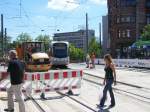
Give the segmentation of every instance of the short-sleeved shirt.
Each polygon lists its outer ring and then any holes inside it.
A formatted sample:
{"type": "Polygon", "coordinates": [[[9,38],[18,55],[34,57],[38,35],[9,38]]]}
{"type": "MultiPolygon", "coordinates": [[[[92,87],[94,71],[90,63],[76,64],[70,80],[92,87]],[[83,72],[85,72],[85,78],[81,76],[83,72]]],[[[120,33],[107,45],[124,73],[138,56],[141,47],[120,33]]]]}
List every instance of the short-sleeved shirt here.
{"type": "Polygon", "coordinates": [[[14,59],[9,62],[7,73],[8,71],[10,74],[10,80],[12,85],[15,85],[23,83],[24,79],[23,81],[24,77],[24,73],[25,65],[22,63],[24,62],[22,62],[17,59],[14,59]]]}

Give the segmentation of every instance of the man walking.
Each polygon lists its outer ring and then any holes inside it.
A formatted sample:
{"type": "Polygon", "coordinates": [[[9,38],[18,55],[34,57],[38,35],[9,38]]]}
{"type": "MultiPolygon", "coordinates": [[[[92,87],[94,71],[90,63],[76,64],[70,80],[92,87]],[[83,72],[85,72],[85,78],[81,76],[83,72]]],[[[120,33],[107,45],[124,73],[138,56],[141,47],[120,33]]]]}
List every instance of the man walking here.
{"type": "Polygon", "coordinates": [[[86,59],[86,64],[87,64],[86,68],[89,68],[90,66],[90,56],[91,55],[87,54],[86,59]]]}
{"type": "Polygon", "coordinates": [[[23,82],[24,74],[24,67],[23,63],[18,60],[17,57],[17,52],[15,50],[11,50],[9,53],[10,61],[9,63],[7,72],[10,74],[10,78],[11,86],[8,90],[7,92],[8,96],[8,107],[7,109],[3,109],[5,110],[3,111],[14,112],[14,108],[13,95],[14,94],[16,99],[19,104],[19,112],[25,112],[25,106],[24,101],[22,97],[22,93],[21,91],[22,85],[24,81],[23,82]]]}

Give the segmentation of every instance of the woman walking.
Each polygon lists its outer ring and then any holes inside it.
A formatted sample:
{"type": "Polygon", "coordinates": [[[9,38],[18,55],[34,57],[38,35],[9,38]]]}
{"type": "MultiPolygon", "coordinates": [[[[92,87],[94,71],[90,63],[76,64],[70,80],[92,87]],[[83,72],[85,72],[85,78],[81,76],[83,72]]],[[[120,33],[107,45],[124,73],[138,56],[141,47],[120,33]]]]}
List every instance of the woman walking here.
{"type": "Polygon", "coordinates": [[[105,76],[103,84],[105,85],[103,92],[103,96],[100,101],[100,104],[98,106],[101,108],[105,107],[104,106],[107,95],[107,91],[109,91],[111,99],[111,105],[109,106],[110,108],[115,106],[115,101],[114,94],[112,88],[112,86],[113,82],[115,86],[116,84],[116,74],[115,67],[112,61],[112,58],[110,54],[108,54],[104,56],[105,66],[104,71],[105,69],[105,76]]]}

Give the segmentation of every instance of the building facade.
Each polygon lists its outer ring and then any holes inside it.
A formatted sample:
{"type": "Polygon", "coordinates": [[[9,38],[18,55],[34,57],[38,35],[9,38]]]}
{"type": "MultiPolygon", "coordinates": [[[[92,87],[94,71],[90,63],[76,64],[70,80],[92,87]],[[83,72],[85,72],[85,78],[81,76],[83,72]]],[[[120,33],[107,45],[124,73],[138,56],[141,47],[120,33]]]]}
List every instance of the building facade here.
{"type": "MultiPolygon", "coordinates": [[[[83,49],[85,52],[87,49],[87,41],[86,34],[86,30],[77,30],[79,31],[71,32],[59,33],[55,33],[53,39],[55,41],[67,41],[72,44],[77,48],[83,49]]],[[[93,30],[89,30],[88,33],[88,39],[90,42],[90,38],[95,37],[95,31],[93,30]]]]}
{"type": "Polygon", "coordinates": [[[127,56],[127,48],[131,45],[138,39],[141,37],[141,34],[145,25],[150,23],[150,0],[107,0],[108,6],[108,29],[110,41],[110,50],[113,57],[117,57],[126,58],[127,56]]]}
{"type": "Polygon", "coordinates": [[[102,16],[102,39],[103,37],[102,41],[103,39],[102,43],[102,47],[103,55],[104,55],[110,52],[110,48],[109,50],[110,46],[110,41],[108,33],[108,16],[106,15],[107,16],[102,16]]]}

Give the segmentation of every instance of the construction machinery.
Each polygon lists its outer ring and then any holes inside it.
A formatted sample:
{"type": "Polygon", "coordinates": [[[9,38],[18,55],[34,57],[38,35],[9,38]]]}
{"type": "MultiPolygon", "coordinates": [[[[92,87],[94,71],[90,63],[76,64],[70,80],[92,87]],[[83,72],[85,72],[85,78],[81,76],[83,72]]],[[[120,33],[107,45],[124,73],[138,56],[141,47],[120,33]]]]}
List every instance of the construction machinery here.
{"type": "Polygon", "coordinates": [[[23,42],[23,43],[19,45],[16,49],[17,53],[18,53],[18,57],[19,59],[24,61],[26,65],[26,71],[34,72],[43,71],[48,71],[51,67],[50,60],[48,54],[44,52],[44,46],[43,42],[23,42]]]}

